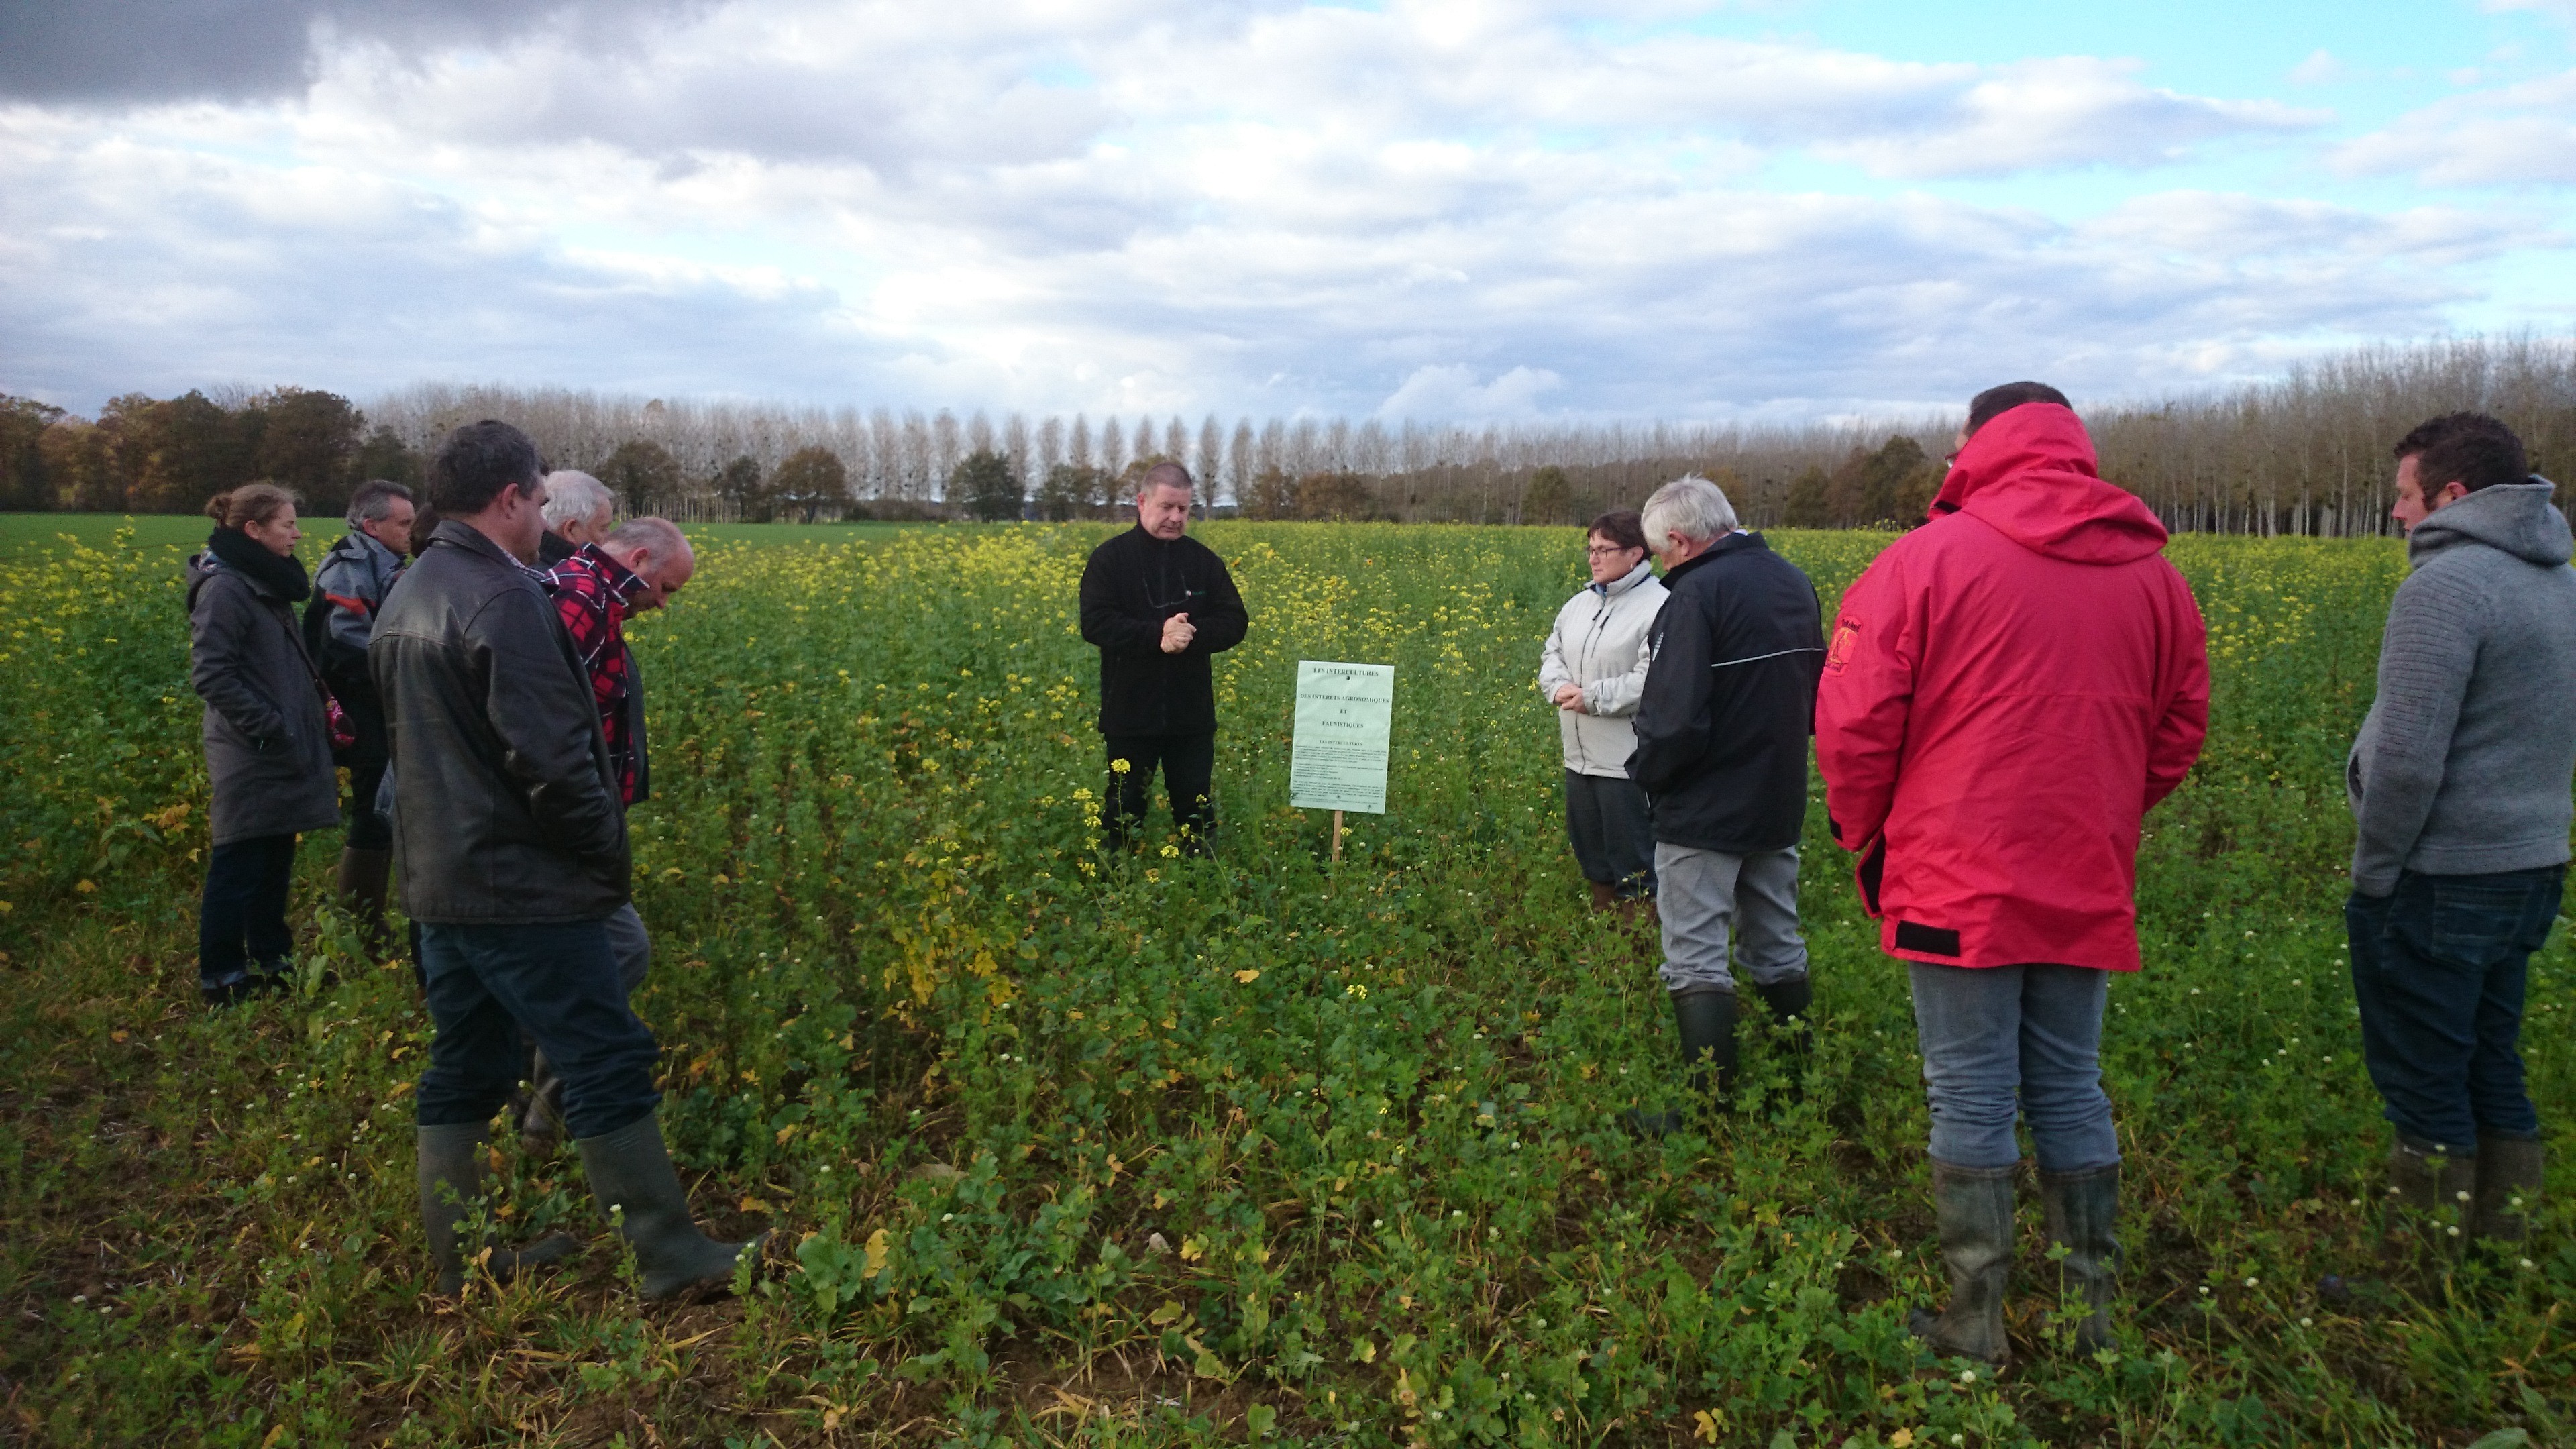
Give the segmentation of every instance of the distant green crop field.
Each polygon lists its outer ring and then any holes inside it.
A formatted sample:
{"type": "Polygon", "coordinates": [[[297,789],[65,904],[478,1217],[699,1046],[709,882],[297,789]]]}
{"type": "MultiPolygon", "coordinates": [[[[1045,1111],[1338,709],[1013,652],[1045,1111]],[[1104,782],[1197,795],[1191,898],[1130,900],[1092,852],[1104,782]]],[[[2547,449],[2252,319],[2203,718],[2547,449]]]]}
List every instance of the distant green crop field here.
{"type": "MultiPolygon", "coordinates": [[[[1532,685],[1549,619],[1582,578],[1577,530],[1233,523],[1207,526],[1251,607],[1251,637],[1218,660],[1217,858],[1101,852],[1095,658],[1074,627],[1084,556],[1114,525],[957,527],[833,549],[750,546],[851,531],[741,528],[707,540],[699,583],[633,632],[651,690],[654,798],[632,814],[636,898],[657,945],[637,1007],[660,1036],[668,1131],[712,1232],[777,1231],[747,1299],[639,1310],[575,1162],[503,1135],[493,1149],[495,1214],[584,1235],[586,1255],[535,1281],[435,1300],[419,1224],[409,1100],[431,1032],[406,962],[366,960],[326,893],[337,832],[304,843],[296,902],[303,990],[225,1015],[196,1006],[191,953],[207,799],[178,584],[160,546],[0,562],[0,1136],[0,1417],[30,1443],[1308,1446],[2462,1446],[2504,1425],[2559,1445],[2576,1419],[2576,1193],[2544,1200],[2527,1254],[2392,1268],[2377,1231],[2385,1144],[2344,966],[2342,752],[2370,699],[2381,617],[2405,564],[2395,543],[2181,537],[2169,547],[2209,620],[2214,728],[2192,779],[2148,818],[2137,878],[2146,969],[2113,984],[2103,1055],[2131,1183],[2117,1355],[2079,1357],[2048,1326],[2054,1276],[2026,1202],[2008,1374],[1933,1362],[1904,1328],[1944,1287],[1924,1167],[1925,1103],[1904,967],[1883,957],[1818,807],[1809,813],[1801,902],[1818,978],[1810,1056],[1756,1020],[1739,1100],[1658,1142],[1622,1130],[1623,1109],[1678,1100],[1676,1052],[1652,935],[1587,911],[1564,837],[1556,720],[1532,685]],[[1387,814],[1357,816],[1336,862],[1323,815],[1287,803],[1297,661],[1392,663],[1398,689],[1387,814]]],[[[2531,968],[2531,1091],[2553,1118],[2576,1096],[2564,929],[2531,968]]],[[[1780,531],[1772,540],[1833,602],[1891,535],[1780,531]]]]}
{"type": "MultiPolygon", "coordinates": [[[[148,548],[171,545],[189,549],[203,542],[211,525],[204,516],[190,514],[122,515],[102,513],[0,513],[0,559],[21,558],[58,546],[66,534],[93,548],[104,545],[121,528],[132,526],[136,545],[148,548]]],[[[859,522],[814,524],[690,524],[683,527],[693,540],[761,544],[835,544],[888,539],[908,530],[942,525],[859,522]]],[[[345,531],[345,524],[335,516],[304,519],[311,556],[345,531]]]]}

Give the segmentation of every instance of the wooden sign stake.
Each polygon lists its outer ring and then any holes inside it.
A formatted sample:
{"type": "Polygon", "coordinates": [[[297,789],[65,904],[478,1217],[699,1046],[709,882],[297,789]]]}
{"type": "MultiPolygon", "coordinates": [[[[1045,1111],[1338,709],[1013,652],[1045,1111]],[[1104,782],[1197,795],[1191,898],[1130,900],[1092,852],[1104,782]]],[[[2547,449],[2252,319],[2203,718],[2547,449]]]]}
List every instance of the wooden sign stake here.
{"type": "Polygon", "coordinates": [[[1330,858],[1337,863],[1341,856],[1341,845],[1344,822],[1344,812],[1337,808],[1333,813],[1330,858]]]}

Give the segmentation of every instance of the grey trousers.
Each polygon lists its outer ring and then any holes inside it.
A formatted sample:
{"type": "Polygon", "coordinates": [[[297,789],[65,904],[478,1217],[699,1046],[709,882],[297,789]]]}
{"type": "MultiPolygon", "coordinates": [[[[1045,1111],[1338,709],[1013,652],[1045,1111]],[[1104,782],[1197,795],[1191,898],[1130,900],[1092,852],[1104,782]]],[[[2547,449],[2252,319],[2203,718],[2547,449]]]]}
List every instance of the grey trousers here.
{"type": "Polygon", "coordinates": [[[1665,960],[1658,973],[1668,992],[1736,991],[1733,963],[1756,985],[1774,985],[1802,978],[1808,970],[1808,951],[1799,930],[1797,913],[1798,857],[1796,849],[1741,855],[1659,843],[1654,851],[1665,960]]]}
{"type": "MultiPolygon", "coordinates": [[[[651,958],[651,940],[631,900],[603,921],[624,993],[629,998],[647,977],[651,958]]],[[[532,1040],[528,1043],[530,1100],[525,1130],[561,1130],[563,1081],[532,1040]]]]}

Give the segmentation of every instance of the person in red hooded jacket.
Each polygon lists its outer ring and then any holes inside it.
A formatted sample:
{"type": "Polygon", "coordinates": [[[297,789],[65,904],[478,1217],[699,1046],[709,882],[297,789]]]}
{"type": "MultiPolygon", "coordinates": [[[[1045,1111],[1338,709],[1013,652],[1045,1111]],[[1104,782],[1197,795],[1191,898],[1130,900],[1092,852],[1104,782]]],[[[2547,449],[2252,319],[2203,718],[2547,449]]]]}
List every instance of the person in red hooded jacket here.
{"type": "Polygon", "coordinates": [[[2109,973],[2138,969],[2134,863],[2142,815],[2184,779],[2205,737],[2209,689],[2204,624],[2184,578],[2161,554],[2167,530],[2138,498],[2100,478],[2089,436],[2061,393],[2040,383],[2012,383],[1977,396],[1928,522],[1893,543],[1845,594],[1829,643],[1817,704],[1817,751],[1836,843],[1857,852],[1863,904],[1881,923],[1883,949],[1908,963],[1932,1120],[1930,1151],[1937,1221],[1953,1299],[1941,1315],[1916,1314],[1916,1331],[1938,1351],[2000,1362],[2008,1353],[2001,1311],[2014,1241],[2017,1110],[2031,1130],[2049,1236],[2068,1248],[2061,1270],[2089,1305],[2076,1337],[2086,1349],[2109,1343],[2108,1307],[2118,1263],[2119,1156],[2110,1103],[2100,1084],[2099,1047],[2109,973]]]}

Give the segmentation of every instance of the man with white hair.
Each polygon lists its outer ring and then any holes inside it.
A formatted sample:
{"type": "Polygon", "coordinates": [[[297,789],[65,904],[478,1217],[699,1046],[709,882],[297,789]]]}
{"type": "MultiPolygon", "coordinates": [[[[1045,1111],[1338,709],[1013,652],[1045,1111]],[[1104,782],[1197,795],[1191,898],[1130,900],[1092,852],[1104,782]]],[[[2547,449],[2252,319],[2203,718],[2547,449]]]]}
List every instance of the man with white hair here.
{"type": "MultiPolygon", "coordinates": [[[[1807,576],[1738,524],[1722,489],[1692,475],[1658,488],[1642,510],[1643,533],[1663,565],[1668,596],[1647,636],[1648,664],[1627,769],[1651,800],[1664,956],[1659,974],[1672,1000],[1693,1098],[1730,1086],[1737,1063],[1737,961],[1776,1019],[1802,1017],[1811,1001],[1807,954],[1797,917],[1798,852],[1807,801],[1807,751],[1824,648],[1817,595],[1807,576]]],[[[1683,1117],[1670,1110],[1632,1113],[1631,1123],[1652,1134],[1678,1129],[1683,1117]]]]}
{"type": "Polygon", "coordinates": [[[543,512],[546,529],[539,546],[539,568],[550,570],[573,556],[582,546],[606,539],[614,523],[617,506],[615,494],[594,475],[572,470],[550,472],[546,479],[547,497],[543,512]]]}
{"type": "MultiPolygon", "coordinates": [[[[590,683],[614,775],[627,809],[649,797],[649,766],[641,676],[621,631],[625,618],[664,607],[694,576],[694,553],[681,530],[665,518],[640,516],[584,544],[541,576],[590,683]]],[[[631,997],[649,970],[652,943],[631,900],[604,921],[624,989],[631,997]]],[[[547,1140],[561,1133],[563,1080],[539,1053],[531,1057],[530,1102],[522,1136],[547,1140]]]]}

